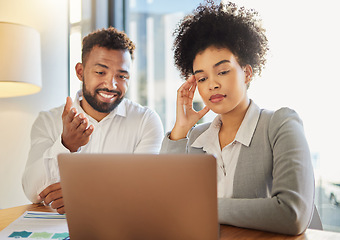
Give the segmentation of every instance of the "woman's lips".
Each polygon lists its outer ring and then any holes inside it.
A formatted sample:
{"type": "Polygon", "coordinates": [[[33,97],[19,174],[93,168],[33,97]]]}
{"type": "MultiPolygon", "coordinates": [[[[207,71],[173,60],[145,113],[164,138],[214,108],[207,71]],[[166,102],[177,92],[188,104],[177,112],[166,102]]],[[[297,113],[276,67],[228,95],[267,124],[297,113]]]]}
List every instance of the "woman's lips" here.
{"type": "Polygon", "coordinates": [[[212,95],[209,100],[210,101],[213,103],[216,103],[222,101],[226,96],[227,95],[218,94],[214,94],[216,95],[212,95]]]}

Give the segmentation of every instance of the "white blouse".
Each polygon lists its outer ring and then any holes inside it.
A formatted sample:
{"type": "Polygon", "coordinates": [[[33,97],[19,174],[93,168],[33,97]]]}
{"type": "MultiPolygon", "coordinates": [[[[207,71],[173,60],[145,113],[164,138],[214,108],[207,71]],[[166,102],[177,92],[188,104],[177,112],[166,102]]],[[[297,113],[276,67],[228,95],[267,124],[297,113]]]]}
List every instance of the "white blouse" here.
{"type": "Polygon", "coordinates": [[[252,138],[256,128],[260,115],[260,109],[251,103],[233,141],[221,150],[219,140],[219,132],[222,124],[220,115],[217,115],[207,130],[199,136],[191,146],[198,148],[202,148],[207,153],[215,156],[217,163],[217,182],[218,198],[231,198],[233,191],[233,181],[239,155],[242,145],[249,147],[252,138]],[[211,141],[206,141],[206,139],[211,139],[211,141]]]}

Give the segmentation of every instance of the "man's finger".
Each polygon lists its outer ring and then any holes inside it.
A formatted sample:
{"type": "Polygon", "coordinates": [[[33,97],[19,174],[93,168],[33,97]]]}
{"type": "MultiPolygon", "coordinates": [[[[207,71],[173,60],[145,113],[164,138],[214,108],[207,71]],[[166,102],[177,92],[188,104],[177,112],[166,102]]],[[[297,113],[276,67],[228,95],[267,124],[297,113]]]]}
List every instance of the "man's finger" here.
{"type": "Polygon", "coordinates": [[[77,113],[77,110],[75,108],[71,108],[71,109],[68,113],[68,114],[63,117],[63,120],[67,122],[65,123],[71,123],[74,119],[77,113]]]}
{"type": "MultiPolygon", "coordinates": [[[[85,119],[85,116],[81,113],[76,116],[73,116],[73,119],[71,121],[71,125],[70,125],[73,129],[77,129],[85,119]]],[[[70,114],[67,116],[71,118],[72,117],[70,114]]]]}
{"type": "Polygon", "coordinates": [[[95,126],[91,125],[84,131],[83,135],[88,136],[89,136],[93,133],[94,129],[94,127],[95,126]]]}
{"type": "Polygon", "coordinates": [[[77,126],[77,131],[84,133],[88,126],[88,122],[86,118],[84,119],[82,119],[78,127],[77,126]]]}
{"type": "Polygon", "coordinates": [[[57,209],[63,207],[64,207],[64,205],[63,198],[60,198],[55,200],[51,203],[51,207],[54,209],[57,209]]]}
{"type": "Polygon", "coordinates": [[[64,117],[68,114],[71,109],[72,105],[72,99],[69,97],[66,98],[66,103],[64,107],[63,114],[62,112],[62,117],[64,117]]]}
{"type": "Polygon", "coordinates": [[[57,200],[62,198],[62,191],[61,189],[57,189],[57,190],[51,192],[45,197],[44,202],[44,203],[48,205],[52,203],[57,200]]]}
{"type": "Polygon", "coordinates": [[[56,209],[59,214],[65,214],[65,210],[64,206],[60,208],[58,208],[56,209]]]}
{"type": "Polygon", "coordinates": [[[55,191],[62,188],[61,187],[60,182],[59,181],[58,183],[56,183],[52,184],[47,187],[39,194],[40,198],[44,199],[49,193],[55,191]]]}

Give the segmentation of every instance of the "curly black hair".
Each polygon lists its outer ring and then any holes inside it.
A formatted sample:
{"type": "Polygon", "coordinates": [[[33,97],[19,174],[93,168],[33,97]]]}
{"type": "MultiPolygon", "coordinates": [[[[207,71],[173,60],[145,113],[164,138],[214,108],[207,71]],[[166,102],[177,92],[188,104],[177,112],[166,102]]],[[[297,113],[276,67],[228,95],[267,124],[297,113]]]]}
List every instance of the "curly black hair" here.
{"type": "Polygon", "coordinates": [[[133,54],[135,49],[135,45],[123,31],[119,31],[112,27],[104,29],[99,29],[89,34],[83,38],[82,47],[82,61],[85,65],[88,54],[90,53],[94,46],[104,47],[104,48],[116,50],[128,50],[133,60],[133,54]]]}
{"type": "Polygon", "coordinates": [[[236,57],[240,65],[244,66],[248,64],[253,68],[253,73],[260,75],[263,68],[266,62],[265,56],[268,49],[268,42],[265,34],[265,30],[261,25],[261,20],[254,9],[246,9],[242,7],[239,8],[236,4],[229,2],[225,4],[222,3],[218,5],[211,0],[207,0],[205,4],[201,4],[190,14],[184,17],[179,24],[174,33],[175,39],[173,48],[174,52],[175,64],[180,71],[182,76],[186,78],[193,73],[193,62],[197,54],[209,47],[214,46],[218,48],[228,48],[236,57]]]}

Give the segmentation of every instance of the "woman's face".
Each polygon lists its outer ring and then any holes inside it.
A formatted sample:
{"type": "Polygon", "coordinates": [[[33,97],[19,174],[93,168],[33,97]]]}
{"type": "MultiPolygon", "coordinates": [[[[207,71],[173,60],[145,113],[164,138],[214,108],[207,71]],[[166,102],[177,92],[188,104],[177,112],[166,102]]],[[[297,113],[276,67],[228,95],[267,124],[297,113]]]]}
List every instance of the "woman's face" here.
{"type": "Polygon", "coordinates": [[[197,82],[197,88],[205,104],[213,111],[218,114],[226,114],[235,111],[246,111],[249,104],[249,100],[247,96],[247,85],[250,81],[252,76],[252,68],[248,65],[244,67],[240,66],[235,55],[227,48],[218,48],[211,46],[197,54],[193,62],[193,72],[197,82]]]}

